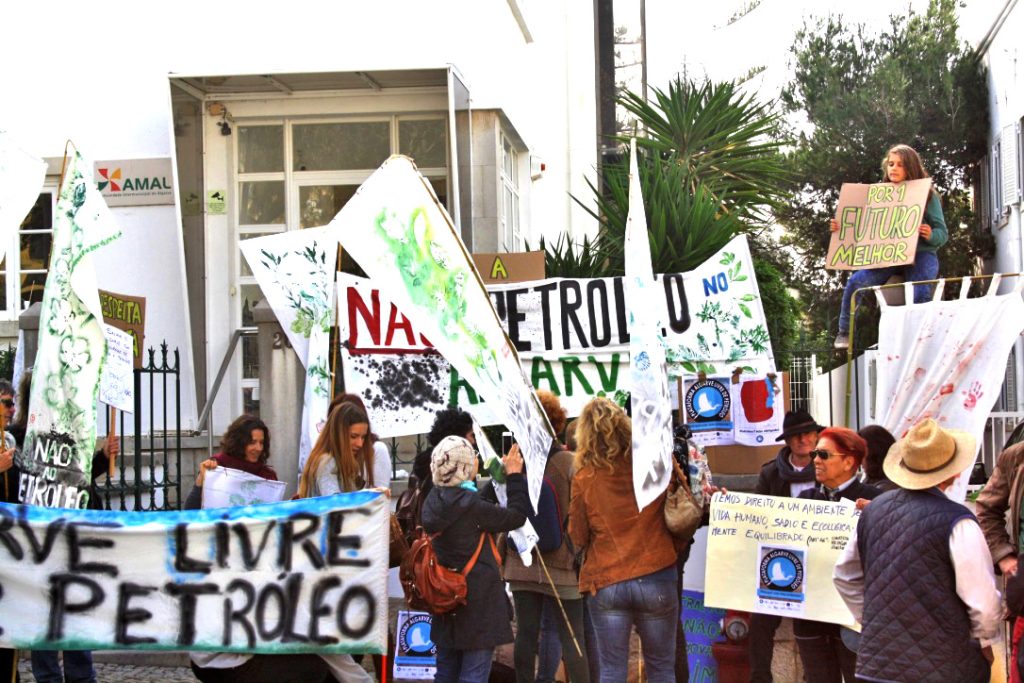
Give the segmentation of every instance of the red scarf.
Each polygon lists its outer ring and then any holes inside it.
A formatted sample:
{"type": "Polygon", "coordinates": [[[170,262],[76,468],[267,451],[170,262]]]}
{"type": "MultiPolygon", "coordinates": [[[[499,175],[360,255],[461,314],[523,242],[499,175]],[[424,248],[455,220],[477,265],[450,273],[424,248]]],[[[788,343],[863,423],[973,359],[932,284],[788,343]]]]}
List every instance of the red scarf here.
{"type": "Polygon", "coordinates": [[[268,480],[275,481],[279,480],[273,468],[264,463],[260,462],[252,463],[243,458],[239,458],[225,453],[217,453],[212,458],[217,461],[219,466],[240,470],[260,477],[268,480]]]}

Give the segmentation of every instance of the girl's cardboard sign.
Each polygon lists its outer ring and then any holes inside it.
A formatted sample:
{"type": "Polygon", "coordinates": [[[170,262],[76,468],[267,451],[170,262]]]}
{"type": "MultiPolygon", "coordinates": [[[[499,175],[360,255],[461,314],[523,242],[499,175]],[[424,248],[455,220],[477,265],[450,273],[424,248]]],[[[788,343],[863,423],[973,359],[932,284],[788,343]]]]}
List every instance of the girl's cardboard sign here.
{"type": "Polygon", "coordinates": [[[911,264],[915,259],[919,228],[923,221],[924,210],[931,187],[931,180],[927,178],[897,183],[860,184],[844,183],[840,192],[836,217],[839,229],[832,234],[826,259],[826,269],[859,270],[911,264]]]}

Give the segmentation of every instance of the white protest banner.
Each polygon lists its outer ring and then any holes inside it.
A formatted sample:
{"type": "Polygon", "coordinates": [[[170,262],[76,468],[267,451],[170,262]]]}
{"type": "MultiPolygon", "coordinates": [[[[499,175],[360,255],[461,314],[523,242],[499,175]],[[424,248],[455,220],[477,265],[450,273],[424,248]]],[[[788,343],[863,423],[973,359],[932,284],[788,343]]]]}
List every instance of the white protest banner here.
{"type": "Polygon", "coordinates": [[[432,343],[515,432],[524,456],[531,501],[536,505],[540,493],[543,471],[553,436],[551,426],[520,365],[518,356],[502,327],[481,280],[451,220],[435,196],[429,183],[419,174],[409,157],[391,156],[362,186],[327,227],[357,263],[432,343]]]}
{"type": "Polygon", "coordinates": [[[202,491],[202,509],[215,508],[236,507],[279,502],[283,499],[286,486],[285,482],[264,479],[259,476],[228,467],[218,467],[205,473],[202,491]]]}
{"type": "Polygon", "coordinates": [[[326,419],[331,396],[329,354],[329,338],[333,317],[334,268],[338,241],[324,228],[311,228],[300,231],[276,234],[240,242],[240,248],[262,291],[306,371],[302,423],[300,434],[298,469],[300,473],[326,419]]]}
{"type": "MultiPolygon", "coordinates": [[[[898,438],[921,419],[933,418],[944,428],[968,431],[982,444],[988,416],[998,398],[1006,369],[1006,360],[1014,343],[1024,326],[1024,303],[1020,293],[1024,278],[1017,277],[1016,289],[1005,295],[996,295],[1001,277],[993,277],[987,296],[966,299],[970,279],[963,280],[960,299],[889,307],[880,296],[881,315],[879,332],[877,404],[880,424],[898,438]]],[[[951,499],[963,502],[969,477],[962,477],[946,493],[951,499]]]]}
{"type": "Polygon", "coordinates": [[[276,504],[224,509],[136,513],[130,512],[60,510],[0,504],[0,646],[22,649],[160,649],[274,653],[384,653],[387,639],[388,504],[380,492],[364,491],[276,504]]]}
{"type": "Polygon", "coordinates": [[[658,308],[659,299],[652,268],[649,236],[636,159],[636,141],[634,137],[631,142],[629,203],[624,242],[625,277],[624,285],[629,315],[633,475],[634,493],[638,507],[641,511],[667,488],[672,472],[672,419],[665,351],[661,334],[662,322],[658,308]]]}
{"type": "Polygon", "coordinates": [[[44,182],[47,166],[45,162],[26,152],[16,145],[12,135],[0,129],[0,176],[3,180],[0,184],[0,260],[5,256],[7,246],[38,198],[44,182]]]}
{"type": "Polygon", "coordinates": [[[434,680],[436,675],[436,663],[437,647],[432,640],[431,634],[432,626],[432,617],[429,613],[400,610],[397,617],[393,675],[395,679],[416,680],[434,680]]]}
{"type": "Polygon", "coordinates": [[[795,498],[786,498],[730,492],[713,496],[706,557],[705,604],[709,606],[794,617],[852,626],[854,619],[833,585],[832,570],[855,527],[860,514],[851,501],[829,502],[795,498]]]}
{"type": "Polygon", "coordinates": [[[65,172],[55,210],[49,268],[40,312],[38,349],[32,379],[27,433],[16,462],[22,471],[19,486],[19,500],[30,505],[83,509],[87,506],[96,431],[96,410],[100,376],[106,352],[106,342],[102,325],[102,314],[91,253],[121,235],[93,180],[91,170],[80,154],[76,151],[66,159],[65,172]]]}
{"type": "Polygon", "coordinates": [[[134,341],[131,335],[104,322],[104,333],[107,343],[107,352],[100,379],[99,400],[108,405],[122,411],[130,413],[134,411],[134,388],[133,357],[134,341]]]}

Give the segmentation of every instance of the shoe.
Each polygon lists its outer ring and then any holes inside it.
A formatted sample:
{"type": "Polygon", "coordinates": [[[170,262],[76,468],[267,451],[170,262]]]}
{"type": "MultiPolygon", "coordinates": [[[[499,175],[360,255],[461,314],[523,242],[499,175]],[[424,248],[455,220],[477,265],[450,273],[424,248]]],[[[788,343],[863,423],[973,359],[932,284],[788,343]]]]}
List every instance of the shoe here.
{"type": "Polygon", "coordinates": [[[834,349],[841,350],[847,350],[849,347],[849,337],[848,333],[844,333],[840,332],[835,339],[833,345],[834,349]]]}

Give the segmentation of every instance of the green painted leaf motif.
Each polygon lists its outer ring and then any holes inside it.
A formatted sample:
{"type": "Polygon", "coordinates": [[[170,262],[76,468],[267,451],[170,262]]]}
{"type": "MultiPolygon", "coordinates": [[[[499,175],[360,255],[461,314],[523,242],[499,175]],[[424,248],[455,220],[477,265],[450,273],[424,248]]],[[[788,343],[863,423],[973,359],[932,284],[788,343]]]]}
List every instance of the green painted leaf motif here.
{"type": "Polygon", "coordinates": [[[739,303],[738,306],[743,313],[747,318],[753,318],[752,313],[748,306],[742,303],[739,303]]]}
{"type": "Polygon", "coordinates": [[[732,280],[735,282],[739,282],[748,280],[748,276],[746,275],[739,275],[732,280]]]}
{"type": "Polygon", "coordinates": [[[751,294],[746,294],[742,296],[740,300],[744,302],[751,302],[757,300],[758,297],[755,296],[751,294]]]}
{"type": "Polygon", "coordinates": [[[697,373],[697,368],[693,362],[687,361],[683,361],[681,364],[684,370],[690,373],[697,373]]]}

